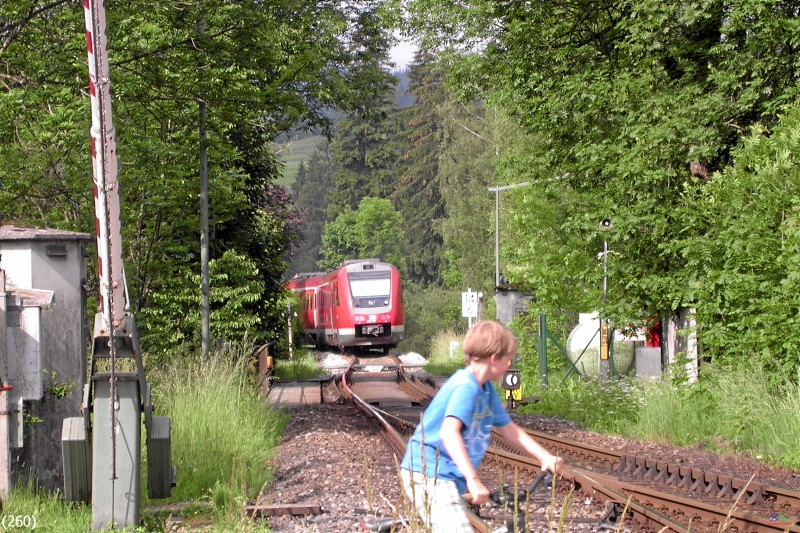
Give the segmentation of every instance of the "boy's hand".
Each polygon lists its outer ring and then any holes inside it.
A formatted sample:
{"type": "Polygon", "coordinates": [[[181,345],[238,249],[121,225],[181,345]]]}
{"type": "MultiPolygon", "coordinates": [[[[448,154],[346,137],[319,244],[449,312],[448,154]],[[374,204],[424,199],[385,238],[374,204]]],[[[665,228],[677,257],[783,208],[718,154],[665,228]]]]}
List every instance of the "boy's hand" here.
{"type": "Polygon", "coordinates": [[[544,458],[541,462],[542,470],[546,470],[551,472],[553,474],[559,474],[563,475],[566,470],[566,466],[563,458],[552,455],[548,456],[550,457],[544,458]]]}
{"type": "Polygon", "coordinates": [[[489,491],[477,477],[467,480],[467,488],[468,492],[471,497],[469,501],[474,505],[481,505],[487,502],[490,495],[489,491]]]}

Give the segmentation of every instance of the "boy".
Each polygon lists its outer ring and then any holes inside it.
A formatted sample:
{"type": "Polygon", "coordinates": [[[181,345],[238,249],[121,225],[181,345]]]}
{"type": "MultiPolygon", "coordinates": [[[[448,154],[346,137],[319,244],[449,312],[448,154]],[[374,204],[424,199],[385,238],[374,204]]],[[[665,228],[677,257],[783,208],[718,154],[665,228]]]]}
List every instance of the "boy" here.
{"type": "Polygon", "coordinates": [[[470,492],[473,504],[479,505],[488,501],[489,492],[477,476],[477,469],[489,445],[493,426],[511,444],[540,461],[543,470],[559,473],[565,468],[563,460],[552,455],[513,422],[505,410],[492,382],[501,379],[516,353],[517,341],[511,331],[497,321],[479,321],[467,332],[463,344],[466,367],[453,374],[430,403],[408,444],[406,453],[400,465],[404,493],[414,504],[422,518],[433,532],[472,532],[462,494],[470,492]]]}

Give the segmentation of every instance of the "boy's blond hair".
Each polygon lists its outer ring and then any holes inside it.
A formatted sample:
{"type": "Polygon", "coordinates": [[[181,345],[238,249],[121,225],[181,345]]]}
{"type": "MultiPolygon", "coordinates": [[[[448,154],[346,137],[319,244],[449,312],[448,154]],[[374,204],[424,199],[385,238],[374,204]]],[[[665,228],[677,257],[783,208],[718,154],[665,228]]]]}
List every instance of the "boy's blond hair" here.
{"type": "Polygon", "coordinates": [[[496,321],[484,320],[476,323],[469,329],[464,338],[463,347],[466,364],[472,359],[485,359],[495,354],[501,357],[517,354],[517,339],[507,327],[496,321]]]}

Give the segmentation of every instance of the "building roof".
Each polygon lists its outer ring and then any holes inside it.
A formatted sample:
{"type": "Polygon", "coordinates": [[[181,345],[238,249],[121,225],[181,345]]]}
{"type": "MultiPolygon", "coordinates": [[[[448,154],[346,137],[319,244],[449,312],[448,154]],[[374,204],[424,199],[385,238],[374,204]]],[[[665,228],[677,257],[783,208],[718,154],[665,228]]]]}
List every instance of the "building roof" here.
{"type": "Polygon", "coordinates": [[[0,226],[0,241],[25,240],[81,240],[88,241],[94,237],[86,233],[75,232],[45,228],[39,228],[27,226],[5,224],[0,226]]]}
{"type": "Polygon", "coordinates": [[[16,293],[21,301],[21,307],[43,307],[53,303],[54,291],[49,290],[27,289],[21,289],[13,287],[9,287],[12,293],[16,293]]]}

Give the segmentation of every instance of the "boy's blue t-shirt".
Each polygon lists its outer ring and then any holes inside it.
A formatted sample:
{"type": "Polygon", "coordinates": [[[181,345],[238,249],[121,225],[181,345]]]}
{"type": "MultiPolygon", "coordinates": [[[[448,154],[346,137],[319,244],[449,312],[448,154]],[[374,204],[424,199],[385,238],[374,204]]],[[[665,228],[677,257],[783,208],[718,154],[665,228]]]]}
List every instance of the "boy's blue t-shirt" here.
{"type": "Polygon", "coordinates": [[[462,421],[463,427],[461,434],[473,466],[477,469],[490,443],[492,427],[502,427],[511,422],[492,383],[488,382],[481,387],[472,372],[467,369],[460,369],[445,383],[426,409],[422,421],[417,427],[407,446],[407,450],[400,467],[415,472],[424,472],[427,477],[454,481],[461,493],[466,492],[466,479],[452,461],[445,448],[441,443],[439,435],[443,420],[450,415],[462,421]]]}

